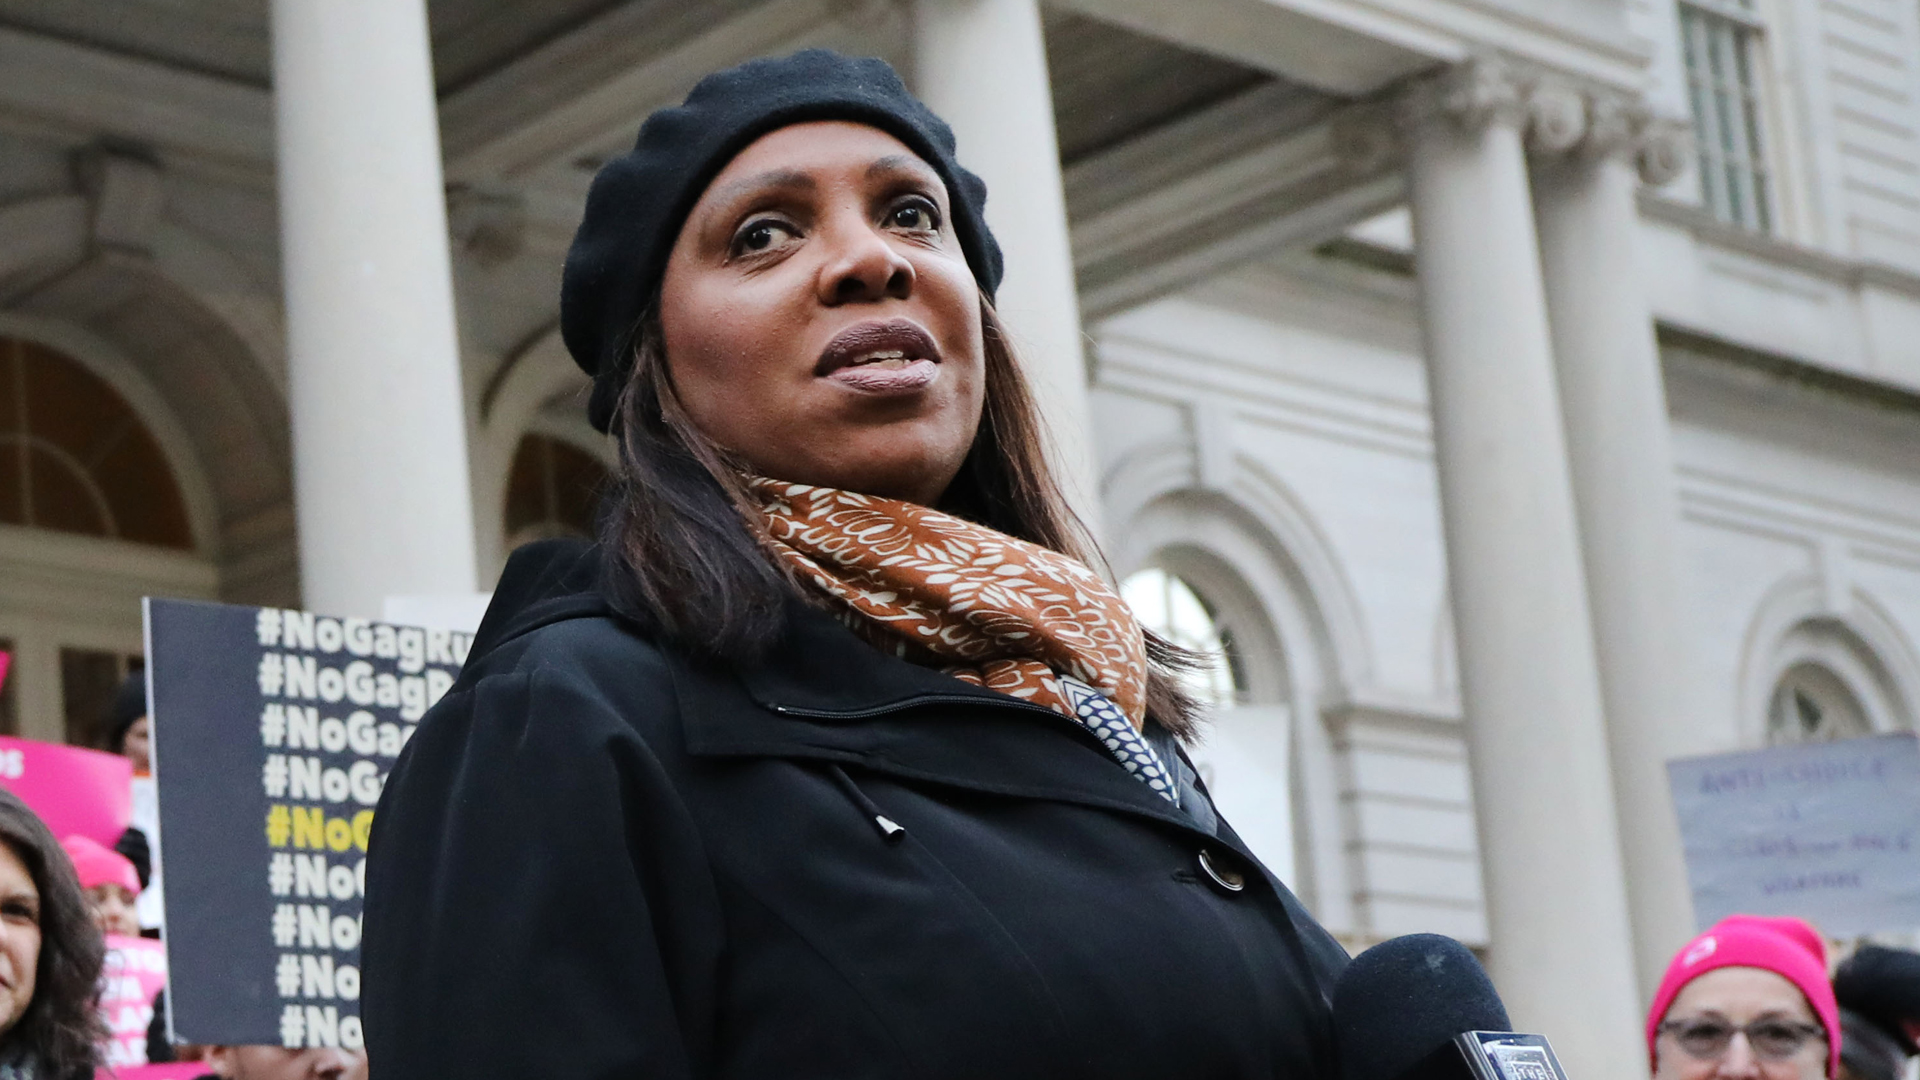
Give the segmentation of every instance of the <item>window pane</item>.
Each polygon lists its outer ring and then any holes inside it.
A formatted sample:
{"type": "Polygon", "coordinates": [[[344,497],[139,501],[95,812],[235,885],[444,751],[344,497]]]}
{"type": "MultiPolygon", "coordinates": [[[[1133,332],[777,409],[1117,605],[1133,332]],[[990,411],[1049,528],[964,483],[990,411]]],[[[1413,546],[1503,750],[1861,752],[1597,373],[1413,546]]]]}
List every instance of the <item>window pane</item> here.
{"type": "Polygon", "coordinates": [[[1143,626],[1176,645],[1199,654],[1209,662],[1204,669],[1183,674],[1182,687],[1198,702],[1215,708],[1234,704],[1241,686],[1230,637],[1219,628],[1212,610],[1192,588],[1179,578],[1158,569],[1146,569],[1131,576],[1121,585],[1122,596],[1143,626]]]}
{"type": "Polygon", "coordinates": [[[1818,742],[1869,735],[1873,731],[1858,700],[1842,679],[1825,667],[1809,662],[1797,664],[1782,677],[1771,700],[1769,711],[1769,741],[1775,743],[1818,742]]]}
{"type": "Polygon", "coordinates": [[[159,444],[113,387],[73,359],[35,343],[0,336],[0,522],[52,530],[118,538],[177,549],[190,549],[192,541],[184,500],[159,444]]]}
{"type": "Polygon", "coordinates": [[[510,468],[504,517],[505,531],[510,544],[557,536],[591,537],[595,533],[598,497],[610,475],[600,461],[582,449],[543,435],[529,434],[520,441],[510,468]]]}
{"type": "Polygon", "coordinates": [[[128,671],[140,669],[139,657],[129,657],[110,651],[61,648],[60,658],[66,741],[73,745],[102,749],[105,724],[120,684],[128,671]]]}
{"type": "Polygon", "coordinates": [[[1758,46],[1757,33],[1749,24],[1692,4],[1682,3],[1679,10],[1690,100],[1695,124],[1702,200],[1718,219],[1748,228],[1765,231],[1770,226],[1769,197],[1754,50],[1758,46]]]}

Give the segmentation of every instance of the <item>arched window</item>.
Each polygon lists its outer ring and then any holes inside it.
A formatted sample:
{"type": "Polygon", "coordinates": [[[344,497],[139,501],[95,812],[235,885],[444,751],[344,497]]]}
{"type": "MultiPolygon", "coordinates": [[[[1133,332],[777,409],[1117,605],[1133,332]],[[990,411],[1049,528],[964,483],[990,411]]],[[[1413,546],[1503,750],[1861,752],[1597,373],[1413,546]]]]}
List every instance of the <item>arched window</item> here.
{"type": "Polygon", "coordinates": [[[1870,735],[1873,729],[1858,698],[1841,678],[1823,665],[1805,661],[1795,664],[1781,675],[1770,702],[1768,716],[1768,738],[1771,743],[1819,742],[1870,735]]]}
{"type": "Polygon", "coordinates": [[[1237,671],[1239,661],[1230,635],[1218,625],[1213,609],[1183,580],[1158,568],[1148,568],[1129,576],[1121,587],[1122,596],[1145,626],[1175,644],[1214,660],[1203,670],[1188,673],[1183,680],[1186,690],[1198,701],[1216,710],[1234,705],[1243,686],[1237,671]]]}
{"type": "Polygon", "coordinates": [[[509,549],[535,540],[559,537],[592,537],[595,531],[596,500],[609,477],[607,468],[589,453],[563,441],[531,432],[520,440],[510,468],[503,521],[509,549]]]}
{"type": "Polygon", "coordinates": [[[192,535],[182,493],[158,444],[125,400],[108,384],[74,360],[46,346],[16,338],[0,337],[0,523],[124,540],[176,549],[192,549],[192,535]]]}

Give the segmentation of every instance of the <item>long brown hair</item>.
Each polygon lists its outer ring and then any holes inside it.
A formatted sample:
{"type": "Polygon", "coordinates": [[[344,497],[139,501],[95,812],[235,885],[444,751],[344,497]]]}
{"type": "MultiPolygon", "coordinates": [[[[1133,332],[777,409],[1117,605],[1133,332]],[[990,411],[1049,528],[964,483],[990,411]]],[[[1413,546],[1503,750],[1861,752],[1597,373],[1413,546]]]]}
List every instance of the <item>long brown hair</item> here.
{"type": "MultiPolygon", "coordinates": [[[[668,366],[656,301],[637,327],[634,364],[620,395],[613,425],[619,459],[601,532],[613,594],[666,640],[701,655],[748,663],[761,656],[783,630],[787,601],[796,595],[814,600],[762,546],[758,508],[742,481],[741,463],[698,430],[679,402],[668,366]]],[[[1063,495],[1045,456],[1046,430],[1013,349],[990,303],[981,299],[984,349],[984,404],[980,426],[961,468],[936,508],[1099,567],[1106,565],[1097,547],[1063,495]]],[[[1178,737],[1194,734],[1196,708],[1179,686],[1177,673],[1198,666],[1200,659],[1147,630],[1147,712],[1178,737]]]]}
{"type": "Polygon", "coordinates": [[[40,946],[33,997],[14,1026],[0,1040],[0,1053],[23,1047],[52,1078],[91,1076],[96,1062],[96,1043],[107,1034],[98,1009],[98,996],[105,951],[104,941],[88,909],[71,861],[42,820],[14,794],[0,789],[0,840],[25,866],[39,894],[40,946]]]}

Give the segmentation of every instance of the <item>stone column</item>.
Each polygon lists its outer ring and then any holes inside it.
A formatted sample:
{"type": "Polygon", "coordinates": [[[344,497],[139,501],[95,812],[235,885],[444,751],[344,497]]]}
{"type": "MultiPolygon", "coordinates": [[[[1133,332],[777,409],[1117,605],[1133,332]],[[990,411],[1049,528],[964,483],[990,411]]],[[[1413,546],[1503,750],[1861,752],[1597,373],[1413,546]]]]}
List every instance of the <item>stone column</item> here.
{"type": "Polygon", "coordinates": [[[1639,228],[1635,197],[1642,174],[1656,183],[1672,179],[1681,156],[1671,153],[1671,131],[1651,124],[1629,102],[1547,85],[1534,92],[1531,129],[1535,158],[1533,189],[1542,267],[1600,672],[1641,995],[1649,1000],[1671,956],[1695,931],[1688,882],[1664,762],[1688,750],[1683,734],[1697,703],[1679,588],[1675,532],[1679,516],[1661,364],[1635,243],[1639,228]]]}
{"type": "Polygon", "coordinates": [[[475,572],[471,498],[434,89],[424,1],[338,3],[331,0],[272,0],[282,270],[287,317],[289,383],[303,595],[308,607],[337,614],[377,616],[387,595],[473,592],[475,572]]]}
{"type": "Polygon", "coordinates": [[[1521,133],[1524,111],[1518,89],[1498,63],[1478,60],[1412,86],[1404,110],[1422,311],[1452,600],[1491,941],[1489,968],[1520,1029],[1547,1033],[1572,1074],[1597,1077],[1645,1076],[1629,932],[1597,676],[1521,133]]]}
{"type": "Polygon", "coordinates": [[[997,310],[1012,335],[1055,445],[1052,459],[1073,504],[1091,528],[1098,530],[1098,488],[1087,389],[1088,377],[1038,0],[915,0],[916,93],[955,130],[960,162],[986,180],[989,192],[986,216],[1005,254],[1006,274],[998,293],[997,310]]]}

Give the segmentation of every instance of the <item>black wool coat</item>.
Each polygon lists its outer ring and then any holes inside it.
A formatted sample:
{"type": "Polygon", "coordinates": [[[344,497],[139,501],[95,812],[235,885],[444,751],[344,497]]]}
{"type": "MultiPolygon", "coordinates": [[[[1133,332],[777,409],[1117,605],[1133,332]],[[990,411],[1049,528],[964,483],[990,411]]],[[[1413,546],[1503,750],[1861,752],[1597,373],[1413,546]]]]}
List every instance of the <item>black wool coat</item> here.
{"type": "Polygon", "coordinates": [[[388,781],[373,827],[365,906],[363,1016],[372,1070],[382,1080],[560,1077],[598,1080],[940,1078],[1311,1080],[1334,1075],[1328,994],[1346,955],[1217,817],[1183,761],[1185,811],[1128,775],[1091,734],[1063,716],[881,654],[826,615],[796,604],[788,634],[765,662],[742,671],[690,661],[615,614],[591,586],[590,552],[558,558],[551,547],[515,556],[457,685],[423,720],[388,781]]]}

